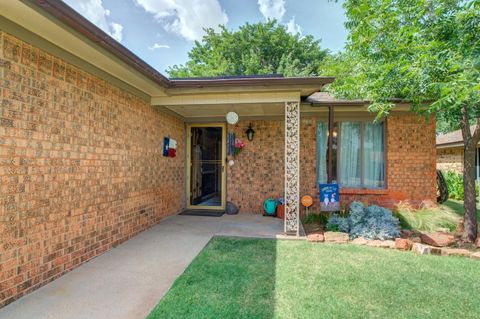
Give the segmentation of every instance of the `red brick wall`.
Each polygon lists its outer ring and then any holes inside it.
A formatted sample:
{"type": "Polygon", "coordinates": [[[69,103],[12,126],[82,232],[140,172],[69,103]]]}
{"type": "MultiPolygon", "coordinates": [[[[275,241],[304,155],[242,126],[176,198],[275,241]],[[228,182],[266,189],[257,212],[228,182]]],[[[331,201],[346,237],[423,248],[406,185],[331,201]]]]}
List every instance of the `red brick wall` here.
{"type": "MultiPolygon", "coordinates": [[[[354,200],[393,208],[398,201],[408,200],[416,206],[425,200],[436,201],[435,142],[435,123],[433,118],[427,122],[418,120],[417,115],[405,114],[403,115],[392,115],[387,121],[387,189],[379,190],[342,189],[341,194],[341,203],[344,207],[354,200]]],[[[240,207],[241,212],[263,213],[262,202],[271,196],[277,197],[283,194],[284,176],[284,121],[251,121],[256,134],[252,142],[247,142],[247,146],[237,158],[233,168],[227,170],[227,200],[231,201],[240,207]]],[[[301,122],[300,177],[300,195],[311,195],[314,199],[313,211],[319,208],[318,189],[316,182],[316,118],[303,118],[301,122]]],[[[248,126],[249,121],[242,121],[235,127],[230,127],[237,135],[246,141],[245,131],[248,126]]]]}
{"type": "MultiPolygon", "coordinates": [[[[318,210],[320,205],[318,192],[317,179],[317,166],[316,143],[316,132],[317,118],[307,118],[301,120],[301,130],[300,143],[301,147],[300,152],[300,196],[309,195],[314,199],[312,207],[309,207],[310,211],[314,211],[318,210]]],[[[301,212],[303,212],[303,207],[301,207],[301,212]]]]}
{"type": "MultiPolygon", "coordinates": [[[[235,159],[235,165],[231,168],[227,168],[227,200],[232,202],[239,206],[241,212],[252,213],[263,213],[263,202],[270,197],[276,198],[284,195],[284,120],[272,120],[270,121],[241,121],[235,126],[229,126],[228,130],[235,132],[237,138],[241,138],[247,145],[235,159]],[[249,143],[244,132],[248,127],[250,122],[255,132],[254,140],[249,143]]],[[[300,179],[301,195],[308,194],[312,195],[317,192],[316,181],[316,154],[315,147],[316,125],[315,119],[308,118],[301,121],[301,139],[300,162],[301,174],[300,179]]]]}
{"type": "Polygon", "coordinates": [[[233,167],[227,167],[227,200],[231,201],[239,207],[241,212],[254,213],[263,213],[263,202],[270,197],[274,197],[283,196],[284,188],[284,123],[281,121],[241,121],[235,126],[228,126],[228,132],[235,132],[236,136],[246,142],[246,147],[235,157],[235,163],[233,167]],[[248,127],[249,122],[255,131],[255,135],[252,142],[248,141],[244,132],[248,127]]]}
{"type": "Polygon", "coordinates": [[[414,202],[420,202],[424,200],[436,201],[436,151],[435,120],[433,117],[428,120],[420,119],[415,115],[394,115],[387,121],[387,140],[388,144],[387,163],[388,163],[387,170],[388,175],[387,179],[389,194],[394,200],[401,200],[408,199],[414,202]]]}
{"type": "Polygon", "coordinates": [[[135,96],[7,34],[0,32],[0,70],[1,74],[0,143],[0,307],[50,281],[156,223],[163,217],[178,212],[183,206],[184,182],[184,126],[182,122],[157,110],[135,96]],[[163,158],[162,153],[163,137],[168,135],[178,140],[177,158],[163,158]]]}

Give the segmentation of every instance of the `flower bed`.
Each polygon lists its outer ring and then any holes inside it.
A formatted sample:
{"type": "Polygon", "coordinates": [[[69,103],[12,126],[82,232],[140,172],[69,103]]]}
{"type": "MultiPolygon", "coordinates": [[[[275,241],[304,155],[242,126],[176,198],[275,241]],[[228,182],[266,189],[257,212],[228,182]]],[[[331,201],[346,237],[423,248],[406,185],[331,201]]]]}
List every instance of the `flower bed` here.
{"type": "Polygon", "coordinates": [[[307,240],[311,242],[320,242],[349,244],[411,251],[422,255],[429,254],[469,257],[473,259],[480,259],[480,237],[475,246],[465,246],[460,241],[460,234],[455,234],[443,231],[423,232],[401,229],[399,221],[390,210],[375,205],[367,206],[354,201],[350,206],[349,214],[340,215],[334,214],[327,219],[325,228],[320,224],[326,221],[326,216],[318,215],[310,215],[306,220],[307,240]]]}

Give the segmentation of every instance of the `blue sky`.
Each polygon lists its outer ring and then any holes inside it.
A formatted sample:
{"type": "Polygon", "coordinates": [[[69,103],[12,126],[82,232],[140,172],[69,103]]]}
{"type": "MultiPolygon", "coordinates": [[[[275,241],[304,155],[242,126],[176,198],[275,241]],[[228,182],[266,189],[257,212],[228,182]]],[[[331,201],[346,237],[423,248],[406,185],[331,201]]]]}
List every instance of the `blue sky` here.
{"type": "Polygon", "coordinates": [[[204,27],[211,27],[216,28],[220,24],[224,24],[230,29],[235,29],[247,22],[253,23],[263,21],[269,18],[275,18],[287,26],[291,33],[299,32],[304,35],[309,34],[321,40],[322,48],[327,48],[334,52],[342,49],[346,39],[347,33],[344,27],[345,18],[342,6],[343,1],[313,0],[63,0],[80,13],[159,71],[166,75],[165,69],[172,65],[185,63],[188,58],[188,53],[195,41],[201,39],[204,27]]]}

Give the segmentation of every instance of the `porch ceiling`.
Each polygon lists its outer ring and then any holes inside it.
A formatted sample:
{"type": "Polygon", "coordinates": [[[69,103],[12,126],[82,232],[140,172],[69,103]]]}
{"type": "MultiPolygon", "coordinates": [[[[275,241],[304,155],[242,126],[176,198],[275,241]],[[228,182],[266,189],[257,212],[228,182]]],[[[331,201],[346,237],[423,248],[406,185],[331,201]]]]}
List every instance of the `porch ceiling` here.
{"type": "Polygon", "coordinates": [[[226,92],[202,94],[189,94],[164,97],[153,97],[151,103],[154,105],[161,107],[182,117],[187,121],[197,121],[217,119],[224,120],[227,113],[232,111],[237,113],[242,118],[275,117],[282,117],[285,113],[285,102],[290,101],[300,101],[301,91],[289,91],[279,92],[271,91],[269,92],[226,92]]]}
{"type": "Polygon", "coordinates": [[[241,119],[260,117],[275,117],[284,116],[285,112],[285,103],[247,103],[245,104],[214,104],[192,105],[187,105],[165,106],[165,108],[179,115],[188,121],[220,119],[223,121],[227,113],[232,111],[237,113],[241,119]]]}
{"type": "MultiPolygon", "coordinates": [[[[224,121],[227,113],[232,111],[237,113],[241,120],[250,119],[279,119],[283,120],[285,115],[285,102],[276,102],[272,103],[236,103],[214,104],[192,104],[159,106],[168,112],[180,117],[187,122],[224,121]]],[[[368,111],[368,107],[361,105],[356,106],[338,106],[334,108],[335,115],[335,119],[340,120],[369,119],[373,120],[376,114],[368,111]]],[[[300,109],[301,117],[313,117],[326,119],[328,116],[328,106],[313,106],[306,103],[302,103],[300,109]]],[[[408,111],[408,108],[400,106],[395,111],[395,113],[408,111]]]]}

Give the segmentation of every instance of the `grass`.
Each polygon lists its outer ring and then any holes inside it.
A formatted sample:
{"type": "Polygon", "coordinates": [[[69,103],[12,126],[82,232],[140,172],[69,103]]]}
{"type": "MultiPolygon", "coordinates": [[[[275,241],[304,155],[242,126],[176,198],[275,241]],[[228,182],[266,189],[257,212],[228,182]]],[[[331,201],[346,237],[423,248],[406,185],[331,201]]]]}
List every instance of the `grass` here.
{"type": "Polygon", "coordinates": [[[480,311],[478,296],[480,289],[479,262],[463,258],[432,256],[418,256],[413,253],[350,245],[311,244],[305,241],[277,241],[273,240],[226,238],[218,237],[213,239],[203,251],[177,280],[166,295],[152,311],[148,318],[321,318],[477,318],[480,311]]]}
{"type": "Polygon", "coordinates": [[[431,232],[442,230],[454,231],[461,218],[456,211],[449,207],[441,205],[437,207],[425,207],[418,209],[414,209],[407,204],[400,203],[397,208],[398,210],[394,215],[400,219],[401,227],[405,229],[412,229],[420,231],[431,232]]]}
{"type": "MultiPolygon", "coordinates": [[[[443,205],[443,206],[447,207],[460,216],[463,217],[464,213],[464,210],[463,201],[456,200],[452,199],[448,199],[443,205]]],[[[480,209],[477,208],[477,217],[480,222],[480,209]]]]}

